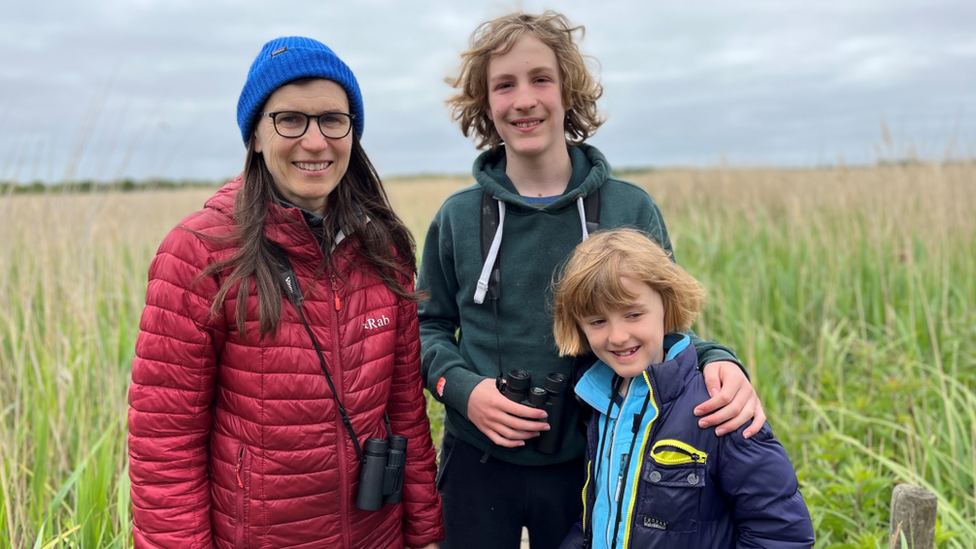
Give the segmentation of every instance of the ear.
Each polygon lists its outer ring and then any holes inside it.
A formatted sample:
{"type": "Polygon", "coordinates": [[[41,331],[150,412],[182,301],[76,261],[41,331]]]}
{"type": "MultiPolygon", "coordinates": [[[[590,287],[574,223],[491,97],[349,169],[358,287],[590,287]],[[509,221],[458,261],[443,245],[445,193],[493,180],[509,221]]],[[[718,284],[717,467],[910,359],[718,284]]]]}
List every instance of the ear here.
{"type": "Polygon", "coordinates": [[[251,138],[254,148],[254,153],[263,153],[263,141],[259,138],[258,131],[255,129],[252,133],[251,138]]]}

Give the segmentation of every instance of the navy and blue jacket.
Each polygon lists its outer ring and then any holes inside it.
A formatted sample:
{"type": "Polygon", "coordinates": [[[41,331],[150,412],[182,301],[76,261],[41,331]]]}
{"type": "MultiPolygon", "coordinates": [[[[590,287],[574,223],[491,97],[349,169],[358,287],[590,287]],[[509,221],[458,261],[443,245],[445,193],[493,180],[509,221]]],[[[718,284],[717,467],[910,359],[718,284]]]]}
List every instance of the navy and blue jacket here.
{"type": "Polygon", "coordinates": [[[583,491],[583,516],[561,545],[561,549],[578,548],[648,549],[665,548],[808,548],[814,544],[813,526],[790,460],[767,424],[750,439],[741,438],[742,429],[718,438],[712,428],[700,429],[692,409],[709,398],[703,378],[697,367],[697,355],[687,336],[673,333],[665,338],[666,361],[652,365],[631,381],[626,397],[618,395],[620,378],[601,360],[583,374],[576,386],[576,394],[594,410],[587,427],[587,481],[583,491]]]}

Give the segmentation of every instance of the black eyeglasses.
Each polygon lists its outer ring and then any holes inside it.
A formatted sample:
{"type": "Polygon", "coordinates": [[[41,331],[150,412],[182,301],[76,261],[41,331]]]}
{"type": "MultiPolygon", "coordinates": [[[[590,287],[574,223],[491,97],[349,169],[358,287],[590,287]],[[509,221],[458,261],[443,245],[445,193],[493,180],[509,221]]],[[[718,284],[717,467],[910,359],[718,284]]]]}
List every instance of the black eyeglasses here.
{"type": "Polygon", "coordinates": [[[277,112],[263,112],[259,114],[271,117],[276,132],[281,136],[287,138],[298,138],[303,136],[307,131],[310,119],[317,119],[319,129],[324,137],[332,139],[340,139],[346,137],[350,132],[354,115],[349,113],[335,112],[327,112],[317,115],[312,115],[295,111],[279,111],[277,112]]]}

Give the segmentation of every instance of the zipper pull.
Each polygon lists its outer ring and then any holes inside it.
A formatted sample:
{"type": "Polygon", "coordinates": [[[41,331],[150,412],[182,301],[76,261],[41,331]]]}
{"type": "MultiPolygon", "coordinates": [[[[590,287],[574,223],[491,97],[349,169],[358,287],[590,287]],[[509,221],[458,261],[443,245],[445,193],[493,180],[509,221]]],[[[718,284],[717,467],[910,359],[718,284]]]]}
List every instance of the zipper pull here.
{"type": "Polygon", "coordinates": [[[239,452],[239,457],[237,466],[236,473],[238,484],[240,488],[244,488],[243,482],[241,477],[242,463],[243,463],[244,447],[242,446],[239,452]]]}
{"type": "Polygon", "coordinates": [[[626,471],[626,469],[629,465],[629,454],[622,454],[621,457],[620,469],[618,473],[617,481],[614,494],[614,502],[619,502],[622,494],[624,478],[626,471]]]}
{"type": "Polygon", "coordinates": [[[334,275],[330,273],[330,277],[332,284],[332,288],[334,296],[334,303],[336,312],[341,310],[340,298],[339,300],[337,283],[334,275]]]}

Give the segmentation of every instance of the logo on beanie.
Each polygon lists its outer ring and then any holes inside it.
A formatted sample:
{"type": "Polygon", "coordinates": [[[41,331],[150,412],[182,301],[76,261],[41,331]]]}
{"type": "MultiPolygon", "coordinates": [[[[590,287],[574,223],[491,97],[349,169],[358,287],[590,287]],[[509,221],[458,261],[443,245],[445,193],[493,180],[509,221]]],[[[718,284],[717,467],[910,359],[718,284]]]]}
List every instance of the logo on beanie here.
{"type": "Polygon", "coordinates": [[[271,57],[273,58],[280,54],[281,54],[287,51],[287,47],[283,47],[271,53],[271,57]]]}

